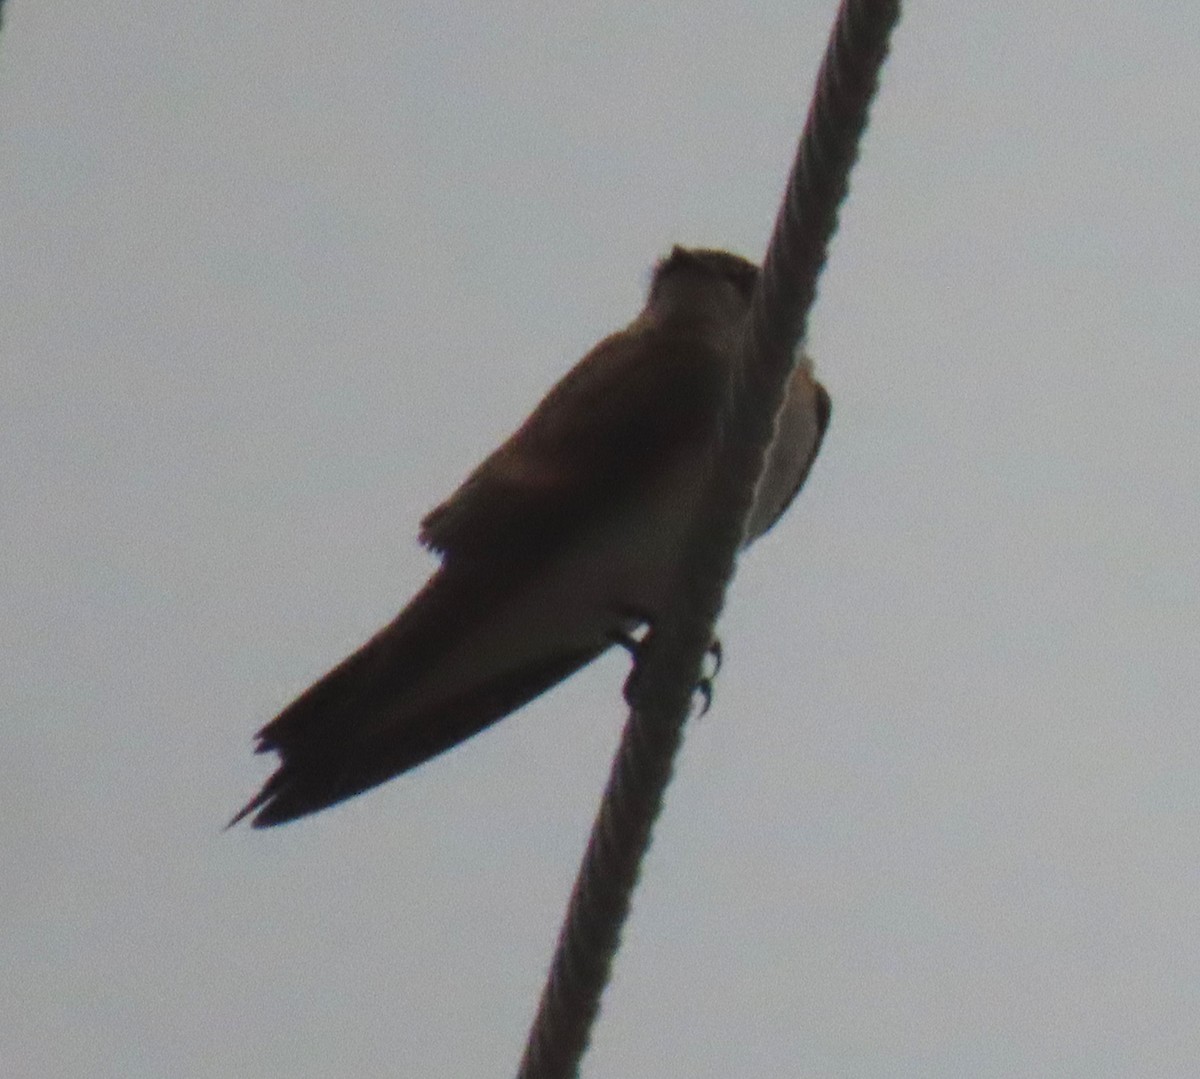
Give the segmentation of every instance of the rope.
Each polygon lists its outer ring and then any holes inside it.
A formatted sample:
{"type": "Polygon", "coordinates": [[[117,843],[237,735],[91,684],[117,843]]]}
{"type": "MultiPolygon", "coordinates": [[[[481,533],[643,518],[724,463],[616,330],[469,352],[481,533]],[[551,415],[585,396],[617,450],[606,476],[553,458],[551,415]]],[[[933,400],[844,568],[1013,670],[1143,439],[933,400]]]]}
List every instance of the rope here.
{"type": "Polygon", "coordinates": [[[609,973],[640,866],[670,776],[694,690],[730,578],[774,424],[825,260],[892,30],[899,17],[899,0],[843,0],[818,78],[816,90],[753,301],[743,346],[743,361],[733,383],[725,443],[672,592],[673,601],[646,641],[634,702],[569,903],[552,964],[520,1066],[517,1079],[571,1079],[576,1075],[609,973]]]}

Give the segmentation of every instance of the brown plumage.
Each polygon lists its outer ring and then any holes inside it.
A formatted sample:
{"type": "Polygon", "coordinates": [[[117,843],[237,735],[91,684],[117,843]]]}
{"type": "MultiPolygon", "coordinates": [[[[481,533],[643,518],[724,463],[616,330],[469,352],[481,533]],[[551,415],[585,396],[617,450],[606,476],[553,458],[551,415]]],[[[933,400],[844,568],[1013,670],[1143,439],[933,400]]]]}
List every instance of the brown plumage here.
{"type": "MultiPolygon", "coordinates": [[[[417,766],[512,712],[588,663],[643,621],[653,621],[704,484],[718,437],[717,424],[758,268],[727,252],[676,250],[656,268],[647,305],[630,326],[600,343],[551,390],[521,427],[474,471],[450,498],[430,512],[421,523],[420,541],[443,557],[441,566],[397,618],[300,696],[257,734],[257,751],[279,753],[278,769],[231,823],[253,813],[255,827],[274,825],[324,808],[417,766]]],[[[747,542],[766,532],[784,511],[804,481],[829,420],[829,398],[803,360],[791,382],[751,517],[747,542]]]]}

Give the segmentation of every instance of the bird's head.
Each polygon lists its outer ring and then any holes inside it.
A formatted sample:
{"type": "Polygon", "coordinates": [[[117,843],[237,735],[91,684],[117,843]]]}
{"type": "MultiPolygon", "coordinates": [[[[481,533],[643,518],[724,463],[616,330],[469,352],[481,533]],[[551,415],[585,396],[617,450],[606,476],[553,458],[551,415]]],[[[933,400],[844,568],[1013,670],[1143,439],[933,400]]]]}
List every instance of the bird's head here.
{"type": "Polygon", "coordinates": [[[676,248],[655,266],[645,312],[658,321],[716,322],[727,325],[739,325],[749,311],[750,300],[759,275],[758,267],[744,258],[721,250],[676,248]]]}

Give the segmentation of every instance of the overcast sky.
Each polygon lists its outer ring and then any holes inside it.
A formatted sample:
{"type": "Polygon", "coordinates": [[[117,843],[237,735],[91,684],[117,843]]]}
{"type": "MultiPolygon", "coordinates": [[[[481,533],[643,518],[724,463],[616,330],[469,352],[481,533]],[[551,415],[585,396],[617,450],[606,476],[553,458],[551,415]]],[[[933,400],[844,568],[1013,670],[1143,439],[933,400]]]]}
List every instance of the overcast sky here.
{"type": "MultiPolygon", "coordinates": [[[[253,731],[400,608],[435,565],[414,541],[418,519],[523,417],[558,374],[640,308],[651,265],[677,241],[762,256],[835,5],[590,4],[14,3],[0,37],[0,972],[0,1073],[20,1079],[281,1079],[504,1076],[514,1071],[619,729],[627,658],[615,653],[467,746],[347,805],[278,831],[220,830],[271,767],[250,752],[253,731]]],[[[805,492],[782,523],[741,562],[721,629],[727,655],[711,713],[691,726],[583,1074],[588,1079],[649,1076],[1192,1078],[1200,1073],[1200,498],[1200,5],[1181,1],[977,4],[913,3],[899,30],[812,322],[811,349],[834,402],[834,422],[805,492]]]]}

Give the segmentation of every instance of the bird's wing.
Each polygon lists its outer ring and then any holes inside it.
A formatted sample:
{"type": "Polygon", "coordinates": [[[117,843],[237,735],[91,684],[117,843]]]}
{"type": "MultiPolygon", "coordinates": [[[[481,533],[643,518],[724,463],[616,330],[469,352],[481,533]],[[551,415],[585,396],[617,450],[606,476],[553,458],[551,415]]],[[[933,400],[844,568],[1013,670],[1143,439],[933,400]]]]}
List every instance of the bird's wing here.
{"type": "Polygon", "coordinates": [[[606,647],[574,642],[513,641],[512,663],[477,666],[462,641],[487,621],[480,613],[503,599],[510,583],[502,574],[482,573],[470,565],[464,573],[441,568],[396,619],[309,688],[257,734],[257,751],[278,753],[278,769],[229,824],[255,813],[255,828],[279,824],[336,804],[414,767],[481,731],[594,659],[606,647]],[[412,702],[429,673],[450,656],[459,671],[459,683],[417,705],[412,702]]]}
{"type": "Polygon", "coordinates": [[[726,375],[726,357],[699,342],[662,337],[639,328],[605,340],[550,391],[522,427],[467,478],[456,493],[422,522],[421,540],[444,556],[443,565],[394,621],[310,688],[259,732],[258,749],[280,754],[279,769],[234,820],[254,813],[256,826],[279,823],[335,803],[421,763],[514,710],[595,657],[609,645],[602,629],[586,623],[562,640],[553,616],[501,647],[490,635],[513,597],[538,586],[540,568],[596,514],[615,510],[692,448],[712,442],[726,375]]]}
{"type": "Polygon", "coordinates": [[[535,560],[553,551],[590,517],[632,497],[682,453],[712,444],[728,373],[728,356],[701,341],[639,328],[619,333],[600,343],[547,394],[523,425],[470,475],[450,498],[430,512],[421,523],[420,541],[452,562],[462,557],[481,557],[505,562],[535,560]]]}

